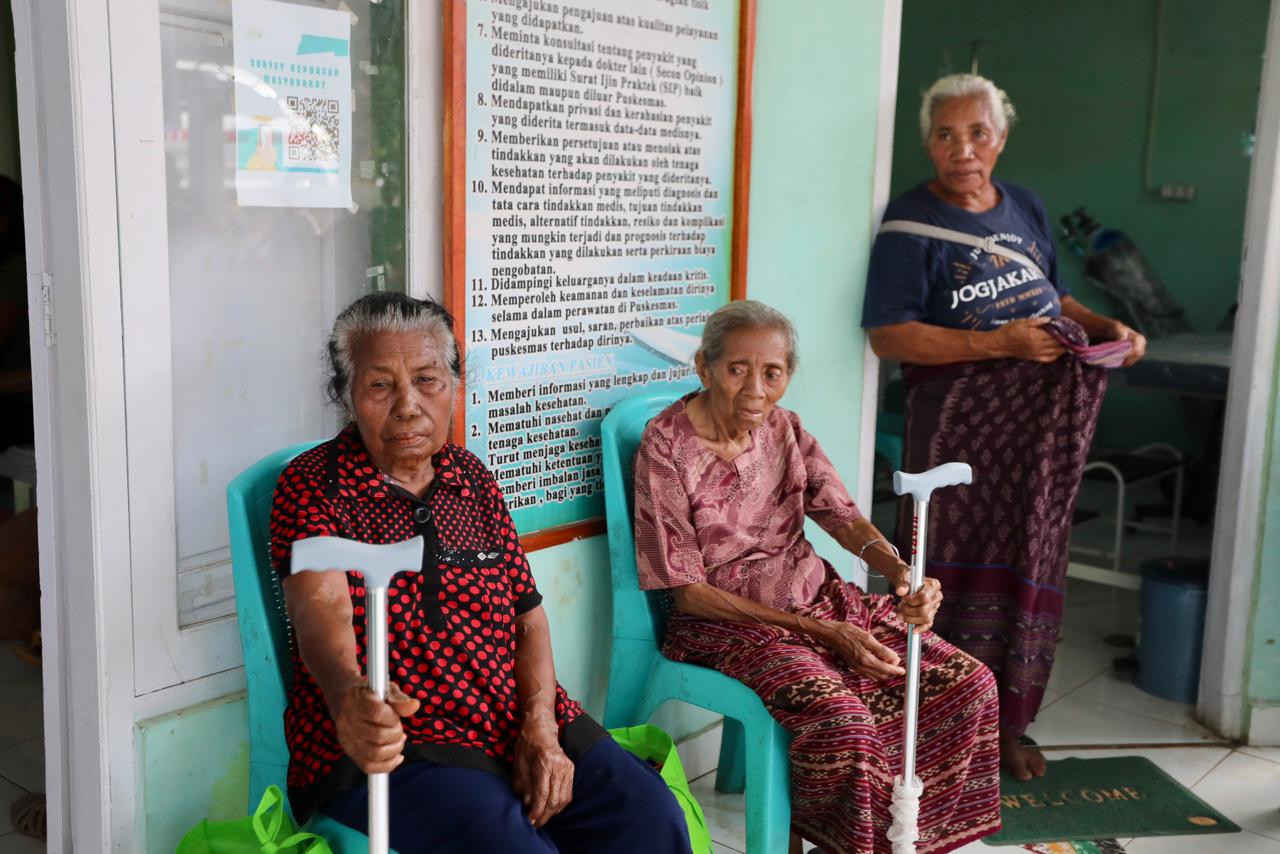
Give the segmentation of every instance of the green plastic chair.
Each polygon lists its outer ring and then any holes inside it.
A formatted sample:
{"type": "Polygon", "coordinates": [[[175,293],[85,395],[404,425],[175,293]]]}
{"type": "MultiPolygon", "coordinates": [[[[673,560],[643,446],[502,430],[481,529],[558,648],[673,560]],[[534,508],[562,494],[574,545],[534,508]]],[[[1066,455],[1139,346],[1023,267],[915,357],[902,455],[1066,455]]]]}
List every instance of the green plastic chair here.
{"type": "MultiPolygon", "coordinates": [[[[276,784],[287,794],[287,769],[289,757],[284,734],[283,719],[292,673],[290,654],[290,628],[281,589],[270,559],[269,521],[275,486],[281,471],[297,455],[319,443],[311,442],[278,451],[264,458],[236,477],[226,488],[234,582],[247,685],[250,732],[250,770],[248,811],[251,815],[267,785],[276,784]]],[[[336,854],[368,854],[368,837],[317,811],[304,828],[325,838],[336,854]]]]}
{"type": "Polygon", "coordinates": [[[604,719],[609,729],[644,722],[664,700],[677,699],[725,716],[716,787],[720,792],[746,793],[747,851],[751,854],[772,854],[788,850],[790,827],[789,735],[768,713],[758,696],[740,682],[714,670],[667,659],[659,652],[670,598],[664,593],[639,590],[633,528],[633,459],[646,424],[676,398],[676,392],[640,393],[618,403],[602,422],[602,451],[613,596],[612,656],[604,719]]]}

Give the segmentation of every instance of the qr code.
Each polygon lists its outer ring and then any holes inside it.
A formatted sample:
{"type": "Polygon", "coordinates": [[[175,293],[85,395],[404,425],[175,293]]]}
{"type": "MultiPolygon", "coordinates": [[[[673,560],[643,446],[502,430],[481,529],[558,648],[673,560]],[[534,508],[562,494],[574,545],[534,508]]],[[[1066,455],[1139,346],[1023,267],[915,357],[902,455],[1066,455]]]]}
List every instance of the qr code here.
{"type": "Polygon", "coordinates": [[[337,163],[339,159],[340,142],[339,105],[337,100],[333,99],[298,96],[287,96],[289,127],[286,148],[286,159],[293,162],[337,163]]]}

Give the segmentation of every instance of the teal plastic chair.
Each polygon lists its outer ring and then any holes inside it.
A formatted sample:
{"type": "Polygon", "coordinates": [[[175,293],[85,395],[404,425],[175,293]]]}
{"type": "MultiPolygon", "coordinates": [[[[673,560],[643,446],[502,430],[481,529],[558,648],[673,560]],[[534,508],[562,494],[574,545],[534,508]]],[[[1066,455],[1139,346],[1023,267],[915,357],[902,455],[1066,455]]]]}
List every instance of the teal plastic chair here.
{"type": "Polygon", "coordinates": [[[678,699],[725,716],[716,787],[720,792],[746,793],[747,854],[773,854],[788,851],[790,828],[789,734],[771,717],[756,694],[740,682],[714,670],[667,659],[660,652],[669,600],[665,593],[639,590],[633,528],[633,458],[646,424],[677,397],[670,392],[633,395],[617,404],[602,422],[602,451],[613,596],[612,657],[604,719],[608,728],[644,723],[664,700],[678,699]]]}
{"type": "MultiPolygon", "coordinates": [[[[247,469],[228,485],[227,495],[233,576],[248,691],[250,750],[249,813],[253,812],[267,785],[276,784],[287,794],[286,776],[289,757],[284,734],[283,719],[292,672],[290,656],[290,630],[281,589],[270,559],[269,521],[275,486],[281,471],[294,457],[318,443],[302,444],[273,453],[247,469]]],[[[325,837],[336,854],[368,854],[367,836],[317,812],[304,828],[325,837]]]]}

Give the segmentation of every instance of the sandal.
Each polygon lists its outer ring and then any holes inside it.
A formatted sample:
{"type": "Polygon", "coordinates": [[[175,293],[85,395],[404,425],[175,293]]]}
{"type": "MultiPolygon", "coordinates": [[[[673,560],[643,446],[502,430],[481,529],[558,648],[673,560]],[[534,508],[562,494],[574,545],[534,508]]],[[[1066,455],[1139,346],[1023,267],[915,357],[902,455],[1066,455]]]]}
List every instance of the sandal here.
{"type": "Polygon", "coordinates": [[[9,647],[11,652],[20,659],[36,667],[42,667],[42,642],[40,630],[36,630],[29,641],[24,643],[18,642],[10,642],[9,647]]]}
{"type": "Polygon", "coordinates": [[[28,793],[13,803],[10,808],[11,819],[16,830],[23,834],[41,840],[47,840],[47,820],[46,797],[44,793],[28,793]]]}

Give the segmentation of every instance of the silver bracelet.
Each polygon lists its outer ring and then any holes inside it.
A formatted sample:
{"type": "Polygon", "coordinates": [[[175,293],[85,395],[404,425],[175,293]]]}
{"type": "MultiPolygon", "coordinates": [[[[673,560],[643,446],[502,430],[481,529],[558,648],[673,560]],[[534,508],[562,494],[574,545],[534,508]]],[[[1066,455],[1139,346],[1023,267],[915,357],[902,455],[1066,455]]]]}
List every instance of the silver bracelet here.
{"type": "Polygon", "coordinates": [[[891,550],[896,558],[900,560],[899,550],[891,543],[882,538],[877,538],[869,541],[862,546],[857,555],[858,559],[865,561],[863,556],[868,547],[877,543],[883,543],[887,548],[891,550]]]}

